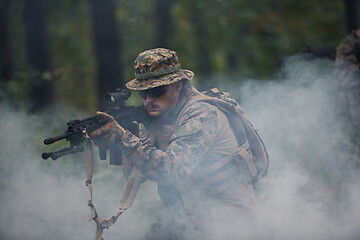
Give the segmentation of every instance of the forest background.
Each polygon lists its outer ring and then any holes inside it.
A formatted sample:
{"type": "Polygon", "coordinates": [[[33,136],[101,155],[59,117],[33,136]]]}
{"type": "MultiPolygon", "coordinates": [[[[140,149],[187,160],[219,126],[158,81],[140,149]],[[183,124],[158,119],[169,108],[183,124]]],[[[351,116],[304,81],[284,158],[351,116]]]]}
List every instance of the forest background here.
{"type": "MultiPolygon", "coordinates": [[[[0,101],[8,98],[13,105],[24,107],[31,111],[40,111],[56,102],[83,109],[93,110],[97,109],[102,98],[106,93],[122,86],[134,77],[133,62],[138,53],[147,49],[158,47],[171,48],[179,53],[182,66],[195,72],[195,82],[203,88],[215,85],[219,76],[228,78],[231,82],[240,83],[246,79],[270,80],[285,57],[310,51],[335,47],[346,34],[359,26],[358,17],[359,3],[354,0],[319,1],[267,0],[252,1],[248,0],[140,0],[133,1],[121,0],[64,0],[60,1],[52,0],[0,0],[0,101]]],[[[330,51],[326,56],[333,58],[335,53],[330,51]]]]}

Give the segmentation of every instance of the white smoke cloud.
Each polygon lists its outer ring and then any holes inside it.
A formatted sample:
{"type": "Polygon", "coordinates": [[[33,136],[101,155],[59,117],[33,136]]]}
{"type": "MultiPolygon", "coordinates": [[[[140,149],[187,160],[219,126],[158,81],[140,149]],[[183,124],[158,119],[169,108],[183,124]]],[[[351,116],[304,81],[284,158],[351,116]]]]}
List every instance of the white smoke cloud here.
{"type": "MultiPolygon", "coordinates": [[[[241,96],[242,106],[257,129],[266,144],[271,160],[268,176],[261,181],[256,188],[259,201],[258,219],[256,223],[229,225],[230,216],[219,216],[219,222],[214,229],[214,237],[221,236],[227,231],[227,239],[297,239],[301,240],[316,239],[359,239],[360,231],[357,226],[360,218],[360,196],[358,172],[353,168],[351,154],[352,149],[346,126],[339,116],[336,101],[336,81],[332,76],[332,66],[329,62],[319,61],[308,62],[296,60],[292,60],[284,66],[280,80],[263,82],[247,81],[236,94],[241,96]]],[[[65,111],[61,108],[40,116],[31,115],[1,105],[0,127],[1,131],[0,208],[0,239],[94,239],[95,223],[88,222],[89,210],[87,203],[89,195],[84,183],[86,177],[81,153],[71,157],[65,157],[55,161],[43,161],[40,156],[42,150],[48,150],[42,143],[43,139],[63,131],[64,123],[76,116],[76,111],[65,111]]],[[[104,232],[104,239],[139,239],[162,214],[160,201],[154,183],[144,183],[133,206],[121,216],[116,224],[104,232]]],[[[107,219],[116,213],[125,181],[119,167],[109,167],[107,162],[97,162],[94,180],[94,202],[100,215],[107,219]]]]}
{"type": "Polygon", "coordinates": [[[244,108],[265,142],[270,156],[270,167],[268,176],[260,183],[259,200],[259,224],[255,234],[255,239],[359,239],[360,235],[358,224],[360,204],[355,200],[359,198],[359,178],[353,177],[358,175],[358,171],[354,169],[351,155],[352,147],[343,119],[339,115],[337,100],[337,83],[333,76],[333,66],[331,62],[320,60],[307,62],[298,58],[288,60],[283,69],[283,79],[279,81],[262,83],[249,82],[240,90],[244,108]]]}
{"type": "MultiPolygon", "coordinates": [[[[85,185],[86,173],[85,175],[83,154],[77,154],[54,161],[50,160],[45,161],[41,159],[41,150],[48,150],[52,148],[41,144],[44,139],[65,130],[65,123],[76,115],[73,110],[57,109],[52,112],[36,116],[26,114],[22,111],[16,111],[4,106],[0,106],[1,114],[0,120],[1,132],[0,137],[1,141],[0,200],[0,239],[9,239],[13,240],[22,239],[95,239],[95,223],[88,221],[90,210],[87,205],[90,195],[85,185]],[[54,129],[61,129],[57,133],[54,129]]],[[[94,188],[94,203],[101,217],[108,218],[115,214],[119,206],[121,192],[125,183],[120,167],[109,166],[107,161],[97,163],[93,182],[94,188]]],[[[142,213],[149,213],[158,206],[156,192],[153,184],[147,184],[139,195],[139,199],[147,199],[145,206],[135,203],[137,206],[128,210],[110,230],[105,230],[105,236],[109,239],[116,239],[120,237],[127,239],[135,239],[141,236],[148,229],[154,220],[148,215],[142,213]]],[[[66,146],[58,143],[51,150],[57,150],[66,146]]]]}

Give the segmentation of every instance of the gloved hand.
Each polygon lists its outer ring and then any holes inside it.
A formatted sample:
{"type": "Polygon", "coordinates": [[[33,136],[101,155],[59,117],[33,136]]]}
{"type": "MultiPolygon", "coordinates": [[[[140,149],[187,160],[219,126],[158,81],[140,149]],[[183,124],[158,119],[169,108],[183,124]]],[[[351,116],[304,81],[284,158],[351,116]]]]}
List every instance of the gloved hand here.
{"type": "Polygon", "coordinates": [[[90,133],[89,134],[90,139],[94,141],[94,144],[103,149],[109,149],[110,146],[115,139],[120,138],[122,137],[125,131],[111,115],[101,112],[96,112],[97,116],[101,118],[107,122],[105,125],[94,131],[90,133]]]}

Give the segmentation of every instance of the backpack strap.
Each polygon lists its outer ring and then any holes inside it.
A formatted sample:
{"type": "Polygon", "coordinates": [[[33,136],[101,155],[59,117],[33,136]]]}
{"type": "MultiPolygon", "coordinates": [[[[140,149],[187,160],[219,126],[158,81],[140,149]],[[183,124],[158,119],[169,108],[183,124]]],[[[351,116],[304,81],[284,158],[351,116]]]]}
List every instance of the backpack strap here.
{"type": "Polygon", "coordinates": [[[269,163],[269,157],[264,143],[258,133],[255,129],[238,103],[233,99],[229,97],[230,93],[222,92],[215,88],[205,91],[202,97],[196,97],[200,99],[204,99],[204,97],[213,99],[212,101],[208,100],[204,100],[215,105],[224,112],[227,116],[229,120],[231,126],[237,138],[240,146],[242,144],[241,141],[244,137],[244,130],[246,137],[250,144],[250,151],[253,155],[253,162],[257,171],[252,182],[254,184],[267,174],[269,163]]]}
{"type": "Polygon", "coordinates": [[[244,144],[239,147],[236,151],[222,159],[212,164],[204,166],[202,169],[202,174],[204,181],[204,185],[207,192],[211,197],[222,192],[240,183],[251,183],[254,174],[256,174],[256,168],[252,160],[252,156],[249,150],[249,143],[247,140],[244,144]]]}
{"type": "MultiPolygon", "coordinates": [[[[242,116],[243,114],[242,110],[238,104],[234,101],[234,103],[230,103],[222,99],[215,97],[208,96],[204,94],[200,93],[199,95],[196,95],[190,98],[189,104],[196,102],[206,102],[216,107],[223,112],[228,119],[231,128],[238,142],[239,147],[240,146],[244,144],[247,138],[246,137],[246,133],[244,128],[244,124],[239,117],[240,113],[242,116]]],[[[208,91],[211,91],[215,89],[212,89],[208,91]]]]}
{"type": "MultiPolygon", "coordinates": [[[[247,138],[245,127],[246,127],[246,120],[242,118],[244,114],[239,105],[235,102],[230,102],[224,99],[222,99],[216,96],[212,97],[201,93],[192,97],[191,97],[188,103],[189,105],[196,102],[206,102],[216,107],[225,114],[229,122],[231,128],[238,142],[239,147],[233,153],[211,165],[204,168],[205,185],[210,195],[214,195],[224,191],[240,182],[247,183],[254,183],[254,181],[257,177],[258,171],[254,161],[253,156],[250,150],[250,144],[247,138]]],[[[212,93],[217,94],[222,94],[226,97],[226,93],[219,92],[217,89],[211,89],[212,93]]]]}

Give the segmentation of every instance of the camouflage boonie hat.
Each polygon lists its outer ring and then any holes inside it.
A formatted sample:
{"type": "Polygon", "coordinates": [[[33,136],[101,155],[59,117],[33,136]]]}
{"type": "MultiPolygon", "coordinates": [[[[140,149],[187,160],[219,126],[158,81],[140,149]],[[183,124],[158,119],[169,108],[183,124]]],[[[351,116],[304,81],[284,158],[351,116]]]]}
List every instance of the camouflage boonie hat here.
{"type": "Polygon", "coordinates": [[[127,88],[133,90],[144,90],[174,83],[183,79],[191,80],[194,74],[192,71],[181,69],[181,65],[178,58],[178,54],[174,51],[162,48],[157,48],[155,49],[148,50],[139,54],[135,61],[134,65],[135,71],[135,79],[129,81],[126,85],[127,88]]]}

